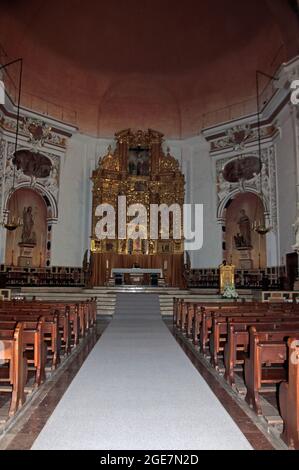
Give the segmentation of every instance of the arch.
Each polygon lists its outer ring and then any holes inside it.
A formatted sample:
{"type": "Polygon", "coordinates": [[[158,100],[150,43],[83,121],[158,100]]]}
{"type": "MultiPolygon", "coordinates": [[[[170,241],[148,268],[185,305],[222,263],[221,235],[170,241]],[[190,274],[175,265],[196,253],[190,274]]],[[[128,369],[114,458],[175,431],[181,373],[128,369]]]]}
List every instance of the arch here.
{"type": "Polygon", "coordinates": [[[267,267],[267,242],[266,237],[260,236],[252,227],[252,223],[256,221],[263,224],[266,220],[265,210],[263,202],[260,196],[252,191],[239,192],[237,196],[232,199],[230,204],[226,207],[223,221],[225,229],[223,235],[223,251],[224,259],[228,259],[236,266],[241,269],[258,269],[267,267]]]}
{"type": "Polygon", "coordinates": [[[32,226],[25,225],[19,226],[15,231],[6,233],[5,254],[5,263],[12,266],[31,267],[41,267],[45,266],[50,249],[47,246],[49,242],[48,229],[49,225],[48,216],[48,207],[44,198],[40,193],[32,187],[19,187],[11,192],[10,197],[7,203],[7,213],[11,212],[14,217],[22,219],[25,208],[27,213],[30,207],[32,216],[31,215],[32,226]]]}
{"type": "Polygon", "coordinates": [[[8,191],[5,196],[3,206],[4,207],[3,211],[5,214],[9,214],[9,202],[13,194],[18,190],[23,188],[30,189],[38,193],[43,199],[47,207],[50,207],[51,211],[51,215],[48,218],[48,223],[56,223],[58,219],[58,209],[57,202],[53,194],[48,191],[42,184],[38,182],[33,186],[27,181],[25,181],[20,183],[13,188],[8,191]]]}
{"type": "Polygon", "coordinates": [[[223,222],[224,218],[225,218],[224,213],[225,210],[229,201],[235,199],[237,195],[248,193],[252,193],[256,195],[261,201],[263,205],[264,209],[264,214],[266,218],[268,218],[270,213],[269,204],[267,200],[264,196],[262,198],[260,192],[253,188],[248,188],[246,187],[244,191],[245,192],[241,192],[239,188],[236,188],[227,193],[227,194],[221,201],[218,206],[217,211],[217,217],[218,221],[223,222]]]}

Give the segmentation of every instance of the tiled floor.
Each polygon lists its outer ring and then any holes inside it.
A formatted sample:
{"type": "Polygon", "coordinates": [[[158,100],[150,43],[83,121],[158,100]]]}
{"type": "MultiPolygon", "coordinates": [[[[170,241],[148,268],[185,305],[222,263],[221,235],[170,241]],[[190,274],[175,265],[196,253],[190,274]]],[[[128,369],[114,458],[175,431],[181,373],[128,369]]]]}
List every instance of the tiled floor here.
{"type": "MultiPolygon", "coordinates": [[[[92,334],[79,352],[72,359],[63,371],[54,380],[47,383],[42,397],[37,403],[33,402],[29,410],[0,441],[0,449],[13,450],[29,450],[40,432],[42,430],[53,411],[95,344],[100,337],[107,325],[109,321],[102,321],[98,323],[97,331],[92,334]]],[[[274,448],[270,442],[216,379],[179,336],[173,331],[170,323],[168,321],[168,325],[177,341],[198,371],[203,377],[218,399],[231,416],[237,425],[246,437],[255,450],[273,450],[274,448]]]]}

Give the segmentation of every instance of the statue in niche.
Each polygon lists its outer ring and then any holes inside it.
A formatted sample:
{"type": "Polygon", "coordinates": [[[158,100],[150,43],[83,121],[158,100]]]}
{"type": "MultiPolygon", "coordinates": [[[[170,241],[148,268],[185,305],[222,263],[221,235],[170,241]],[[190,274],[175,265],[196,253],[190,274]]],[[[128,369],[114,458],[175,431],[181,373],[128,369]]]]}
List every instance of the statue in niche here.
{"type": "Polygon", "coordinates": [[[144,176],[148,176],[149,174],[149,162],[148,160],[144,160],[142,166],[142,175],[144,176]]]}
{"type": "Polygon", "coordinates": [[[120,244],[121,252],[122,253],[126,253],[127,246],[127,242],[126,240],[122,240],[120,244]]]}
{"type": "Polygon", "coordinates": [[[30,205],[28,208],[24,206],[23,213],[23,227],[21,239],[23,244],[29,244],[36,245],[36,234],[33,230],[34,225],[34,221],[32,212],[32,208],[30,205]]]}
{"type": "Polygon", "coordinates": [[[239,237],[241,237],[240,240],[242,239],[243,246],[246,247],[251,247],[251,222],[244,209],[241,209],[240,213],[240,217],[238,221],[238,223],[240,231],[239,237]]]}
{"type": "Polygon", "coordinates": [[[133,251],[133,241],[134,240],[130,239],[128,241],[128,254],[129,254],[131,255],[133,251]]]}
{"type": "Polygon", "coordinates": [[[235,237],[234,235],[235,246],[237,249],[242,248],[247,246],[245,241],[243,237],[243,236],[239,235],[241,234],[239,232],[235,237]]]}
{"type": "Polygon", "coordinates": [[[132,175],[136,175],[137,173],[136,167],[134,162],[133,161],[129,161],[129,174],[132,175]]]}
{"type": "Polygon", "coordinates": [[[151,240],[149,243],[149,254],[153,254],[154,252],[155,245],[153,241],[151,240]]]}
{"type": "Polygon", "coordinates": [[[139,176],[143,175],[142,170],[142,166],[143,164],[141,160],[139,162],[138,160],[137,167],[137,176],[139,176]]]}

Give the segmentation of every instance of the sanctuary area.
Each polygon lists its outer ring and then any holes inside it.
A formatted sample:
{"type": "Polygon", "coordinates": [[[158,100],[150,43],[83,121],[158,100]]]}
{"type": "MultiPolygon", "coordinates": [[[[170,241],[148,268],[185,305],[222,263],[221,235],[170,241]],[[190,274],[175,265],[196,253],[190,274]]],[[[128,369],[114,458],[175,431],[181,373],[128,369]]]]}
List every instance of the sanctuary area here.
{"type": "MultiPolygon", "coordinates": [[[[62,1],[14,0],[0,2],[0,450],[168,450],[299,450],[299,4],[298,0],[192,0],[62,1]]],[[[102,458],[112,465],[120,462],[112,452],[102,458]]],[[[128,466],[136,465],[129,455],[123,462],[128,466]]]]}

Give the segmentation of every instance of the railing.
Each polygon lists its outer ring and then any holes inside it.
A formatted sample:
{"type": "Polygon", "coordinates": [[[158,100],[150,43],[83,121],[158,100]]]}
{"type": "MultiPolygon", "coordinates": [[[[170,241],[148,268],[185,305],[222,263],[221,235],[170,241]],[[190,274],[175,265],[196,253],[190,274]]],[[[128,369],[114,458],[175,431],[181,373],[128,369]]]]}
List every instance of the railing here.
{"type": "MultiPolygon", "coordinates": [[[[21,107],[27,108],[45,116],[76,126],[78,125],[77,113],[76,111],[46,99],[22,90],[21,97],[21,107]]],[[[18,99],[19,83],[19,63],[10,66],[2,70],[3,77],[5,84],[5,88],[8,95],[14,104],[16,104],[18,99]]],[[[0,65],[10,62],[12,59],[7,54],[0,43],[0,65]]]]}
{"type": "MultiPolygon", "coordinates": [[[[247,99],[203,114],[200,125],[203,129],[235,120],[257,113],[257,103],[256,96],[252,96],[247,99]]],[[[78,125],[77,112],[66,107],[29,93],[22,91],[21,105],[45,115],[70,124],[78,125]]],[[[18,84],[18,64],[5,71],[5,83],[8,93],[15,104],[17,100],[18,84]]],[[[280,66],[287,59],[286,46],[282,44],[269,64],[266,71],[270,75],[275,76],[280,66]]],[[[273,96],[276,91],[273,80],[260,79],[264,81],[264,88],[261,80],[261,87],[263,90],[260,95],[261,111],[273,96]]],[[[0,64],[8,62],[10,59],[3,48],[0,43],[0,64]]]]}
{"type": "Polygon", "coordinates": [[[0,265],[0,287],[37,287],[41,286],[50,287],[81,287],[85,286],[87,276],[81,267],[61,267],[39,268],[34,268],[32,267],[24,268],[0,265]]]}
{"type": "MultiPolygon", "coordinates": [[[[242,118],[257,113],[257,98],[256,95],[250,97],[246,100],[229,105],[203,114],[202,123],[202,127],[203,129],[242,118]]],[[[265,77],[259,76],[260,84],[260,88],[262,91],[259,98],[260,106],[260,112],[262,112],[265,107],[269,102],[276,92],[275,84],[275,80],[266,79],[265,77]]],[[[286,46],[282,45],[277,52],[269,65],[268,70],[265,71],[271,76],[276,77],[281,64],[287,60],[286,46]]]]}
{"type": "MultiPolygon", "coordinates": [[[[283,289],[289,290],[288,279],[286,278],[285,267],[281,267],[246,270],[236,269],[235,274],[235,283],[237,289],[242,289],[285,290],[283,289]]],[[[219,282],[220,274],[219,269],[215,268],[205,269],[192,269],[187,276],[187,286],[190,288],[219,288],[219,282]]]]}

